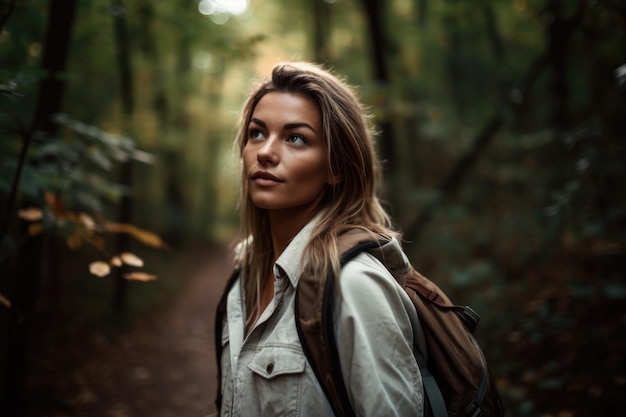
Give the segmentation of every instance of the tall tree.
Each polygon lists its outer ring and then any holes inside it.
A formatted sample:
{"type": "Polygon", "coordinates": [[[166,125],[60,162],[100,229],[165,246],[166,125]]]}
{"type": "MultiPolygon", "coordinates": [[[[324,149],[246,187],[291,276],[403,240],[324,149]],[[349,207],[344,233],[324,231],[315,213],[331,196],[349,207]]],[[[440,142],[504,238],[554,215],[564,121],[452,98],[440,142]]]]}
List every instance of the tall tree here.
{"type": "MultiPolygon", "coordinates": [[[[370,57],[372,64],[374,83],[383,90],[385,105],[390,104],[391,83],[386,47],[388,43],[386,34],[385,15],[386,17],[385,3],[377,0],[362,0],[362,5],[364,9],[368,24],[368,32],[370,35],[370,57]]],[[[383,162],[383,166],[386,173],[390,180],[388,183],[392,186],[395,184],[396,170],[395,146],[394,145],[395,138],[393,126],[391,118],[388,116],[381,120],[379,124],[380,136],[380,151],[383,162]]],[[[396,199],[397,193],[393,190],[389,190],[388,197],[392,208],[397,205],[396,199]]]]}
{"type": "MultiPolygon", "coordinates": [[[[42,238],[39,236],[32,239],[17,253],[16,266],[16,277],[9,295],[13,302],[13,313],[10,335],[7,346],[4,375],[4,386],[1,409],[3,415],[20,417],[26,414],[25,393],[25,384],[27,372],[27,363],[26,359],[31,321],[38,294],[41,272],[42,238]]],[[[60,111],[66,86],[63,75],[69,50],[69,44],[76,6],[75,0],[50,0],[48,8],[48,21],[44,44],[44,49],[41,65],[46,74],[40,83],[36,106],[30,130],[23,138],[22,151],[14,185],[18,184],[26,153],[34,136],[52,138],[58,129],[51,116],[60,111]]],[[[14,201],[9,201],[9,207],[13,205],[14,201]]],[[[14,191],[12,195],[13,200],[16,195],[14,191]]]]}
{"type": "Polygon", "coordinates": [[[315,0],[311,3],[313,11],[313,21],[314,25],[312,39],[313,37],[313,53],[314,61],[320,63],[327,64],[331,62],[329,43],[329,34],[331,33],[330,14],[331,13],[330,6],[325,0],[315,0]]]}
{"type": "MultiPolygon", "coordinates": [[[[120,81],[120,95],[122,103],[123,117],[125,121],[125,130],[130,131],[134,109],[134,90],[133,75],[131,63],[130,43],[127,24],[127,10],[121,0],[112,0],[111,4],[114,32],[114,36],[117,53],[118,72],[120,81]]],[[[122,313],[126,310],[127,302],[127,282],[124,278],[125,268],[121,267],[118,272],[115,283],[114,306],[118,313],[122,313]]],[[[130,159],[121,163],[119,182],[129,190],[132,189],[133,179],[132,162],[130,159]]],[[[132,217],[132,205],[131,196],[126,193],[122,198],[119,211],[119,220],[123,223],[131,223],[132,217]]],[[[123,233],[118,234],[117,249],[119,253],[128,251],[130,246],[130,235],[123,233]]]]}

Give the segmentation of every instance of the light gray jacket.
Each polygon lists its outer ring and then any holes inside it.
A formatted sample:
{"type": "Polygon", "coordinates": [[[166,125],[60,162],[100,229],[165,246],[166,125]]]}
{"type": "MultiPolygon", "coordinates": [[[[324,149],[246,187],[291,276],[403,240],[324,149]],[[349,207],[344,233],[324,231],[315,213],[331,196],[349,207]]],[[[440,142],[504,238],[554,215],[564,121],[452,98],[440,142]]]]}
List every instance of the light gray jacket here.
{"type": "MultiPolygon", "coordinates": [[[[227,312],[222,335],[222,405],[221,416],[303,416],[333,416],[332,410],[303,352],[295,326],[294,308],[295,292],[302,268],[301,254],[315,224],[315,219],[300,231],[274,264],[275,281],[274,298],[260,317],[252,332],[245,338],[245,316],[241,280],[234,285],[227,298],[227,312]]],[[[417,315],[403,289],[380,261],[370,254],[362,253],[343,268],[339,279],[342,297],[336,301],[336,322],[337,340],[341,366],[351,403],[358,416],[423,416],[423,397],[421,376],[412,352],[413,340],[412,324],[418,323],[417,315]]],[[[383,249],[402,269],[407,262],[397,241],[393,240],[383,249]]]]}

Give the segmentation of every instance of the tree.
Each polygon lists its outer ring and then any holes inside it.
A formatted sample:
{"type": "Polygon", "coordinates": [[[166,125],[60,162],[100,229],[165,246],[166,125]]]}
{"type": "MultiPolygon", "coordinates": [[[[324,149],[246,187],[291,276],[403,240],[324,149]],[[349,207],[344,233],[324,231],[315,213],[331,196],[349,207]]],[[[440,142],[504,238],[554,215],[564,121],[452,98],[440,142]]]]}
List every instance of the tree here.
{"type": "MultiPolygon", "coordinates": [[[[25,414],[24,392],[27,369],[26,357],[28,349],[30,322],[38,295],[39,280],[41,275],[42,238],[38,237],[29,241],[27,246],[20,251],[17,258],[15,281],[9,296],[13,304],[13,319],[10,325],[10,337],[8,341],[4,374],[5,378],[2,408],[6,414],[18,417],[25,414]]],[[[60,111],[65,88],[65,83],[62,76],[65,69],[76,4],[74,0],[52,0],[49,4],[49,15],[43,57],[41,65],[46,74],[40,83],[36,107],[31,128],[22,138],[23,142],[19,165],[15,177],[12,193],[8,203],[7,214],[3,222],[3,238],[7,230],[21,172],[29,146],[36,135],[51,139],[57,130],[52,118],[54,114],[60,111]]]]}

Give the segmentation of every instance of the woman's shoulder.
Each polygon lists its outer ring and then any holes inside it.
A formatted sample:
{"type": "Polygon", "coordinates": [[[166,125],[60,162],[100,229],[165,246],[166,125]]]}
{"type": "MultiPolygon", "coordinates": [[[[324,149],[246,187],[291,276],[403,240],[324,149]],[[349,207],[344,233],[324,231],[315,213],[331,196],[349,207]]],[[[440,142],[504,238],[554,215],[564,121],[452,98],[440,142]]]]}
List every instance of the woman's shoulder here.
{"type": "Polygon", "coordinates": [[[341,269],[340,280],[339,280],[342,291],[350,291],[361,290],[367,292],[374,291],[378,292],[383,287],[395,288],[397,281],[391,273],[379,259],[373,255],[367,252],[362,252],[349,262],[341,269]]]}
{"type": "MultiPolygon", "coordinates": [[[[351,260],[342,268],[342,278],[362,274],[376,274],[385,277],[393,277],[396,282],[404,283],[404,276],[410,268],[410,263],[403,251],[400,243],[396,237],[390,236],[385,237],[377,239],[374,246],[370,245],[351,260]]],[[[364,243],[361,239],[358,244],[364,243]]],[[[365,242],[366,244],[372,242],[365,242]]]]}

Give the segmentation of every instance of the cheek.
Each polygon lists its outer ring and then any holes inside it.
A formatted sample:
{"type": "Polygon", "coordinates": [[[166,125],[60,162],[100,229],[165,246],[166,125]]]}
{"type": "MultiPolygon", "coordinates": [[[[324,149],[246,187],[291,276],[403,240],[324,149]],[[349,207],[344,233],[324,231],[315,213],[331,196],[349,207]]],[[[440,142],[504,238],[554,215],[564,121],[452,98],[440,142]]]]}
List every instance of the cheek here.
{"type": "Polygon", "coordinates": [[[243,151],[241,157],[243,162],[244,168],[247,171],[253,166],[255,165],[257,161],[256,157],[253,152],[251,152],[250,148],[246,146],[243,151]]]}
{"type": "Polygon", "coordinates": [[[320,183],[322,184],[326,182],[328,177],[327,172],[327,168],[325,164],[317,161],[311,163],[305,163],[301,165],[299,170],[298,168],[296,175],[299,180],[303,182],[312,183],[320,183]]]}

